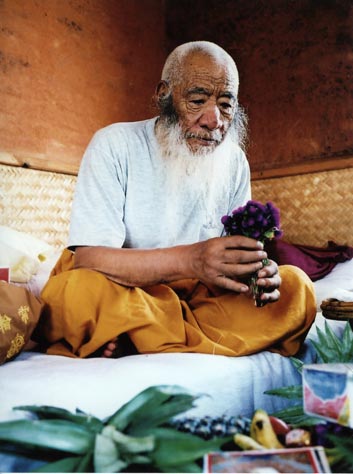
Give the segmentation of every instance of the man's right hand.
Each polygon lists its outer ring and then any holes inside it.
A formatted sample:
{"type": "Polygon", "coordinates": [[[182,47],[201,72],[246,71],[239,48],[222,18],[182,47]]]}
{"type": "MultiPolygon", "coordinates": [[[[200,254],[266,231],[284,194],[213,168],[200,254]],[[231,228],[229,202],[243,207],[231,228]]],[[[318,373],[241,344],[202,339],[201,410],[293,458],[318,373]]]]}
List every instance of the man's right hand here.
{"type": "MultiPolygon", "coordinates": [[[[229,290],[245,293],[249,291],[249,287],[244,283],[247,277],[263,268],[262,260],[268,256],[264,251],[262,243],[244,236],[229,236],[225,237],[214,238],[192,245],[193,255],[191,262],[195,277],[206,283],[210,283],[229,290]]],[[[275,267],[271,272],[275,274],[277,269],[275,267]]],[[[268,276],[272,276],[270,271],[268,276]]]]}

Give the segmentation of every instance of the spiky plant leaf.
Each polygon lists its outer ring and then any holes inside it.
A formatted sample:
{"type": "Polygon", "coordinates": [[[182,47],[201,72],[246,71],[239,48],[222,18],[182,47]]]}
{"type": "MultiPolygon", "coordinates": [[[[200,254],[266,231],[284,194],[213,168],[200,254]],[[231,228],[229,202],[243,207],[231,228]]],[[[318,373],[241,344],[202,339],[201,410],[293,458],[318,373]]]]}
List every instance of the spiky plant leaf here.
{"type": "Polygon", "coordinates": [[[201,458],[206,453],[219,450],[222,445],[231,439],[231,437],[220,439],[205,440],[193,435],[176,431],[170,428],[156,428],[148,431],[148,432],[154,436],[156,440],[156,449],[150,454],[154,464],[157,468],[167,472],[170,466],[185,465],[192,463],[201,458]]]}
{"type": "Polygon", "coordinates": [[[290,359],[293,365],[301,375],[302,371],[302,370],[304,363],[303,361],[295,357],[290,357],[290,359]]]}
{"type": "Polygon", "coordinates": [[[302,394],[302,385],[300,384],[301,385],[296,385],[283,387],[281,388],[268,390],[264,392],[265,394],[274,395],[289,399],[301,399],[303,395],[302,394]]]}
{"type": "Polygon", "coordinates": [[[161,466],[159,468],[161,472],[174,473],[199,473],[203,472],[202,467],[195,462],[189,462],[189,463],[173,465],[169,465],[161,466]]]}
{"type": "Polygon", "coordinates": [[[333,472],[353,472],[353,437],[341,437],[329,434],[327,439],[333,443],[333,447],[325,449],[326,454],[329,461],[330,467],[332,467],[333,472]]]}
{"type": "Polygon", "coordinates": [[[91,415],[87,414],[80,410],[75,413],[73,413],[68,410],[62,408],[50,406],[42,405],[44,406],[28,405],[18,406],[14,407],[14,410],[27,411],[36,415],[40,419],[58,419],[71,421],[80,425],[83,425],[95,432],[100,432],[104,425],[101,420],[91,415]]]}
{"type": "Polygon", "coordinates": [[[151,418],[151,427],[165,423],[166,419],[193,407],[193,401],[199,398],[184,388],[176,385],[161,385],[147,388],[138,394],[125,404],[113,415],[106,422],[116,427],[119,431],[128,430],[130,426],[138,425],[141,422],[148,426],[148,419],[151,418]],[[174,403],[178,400],[185,402],[179,406],[177,411],[174,403]],[[161,413],[160,420],[158,420],[158,413],[161,413]],[[170,401],[174,404],[169,405],[170,401]]]}
{"type": "Polygon", "coordinates": [[[91,449],[94,442],[94,434],[86,428],[81,425],[76,424],[69,421],[56,419],[54,420],[17,420],[0,423],[0,440],[9,443],[22,444],[35,446],[42,449],[49,449],[76,454],[84,454],[91,449]]]}
{"type": "Polygon", "coordinates": [[[303,406],[302,404],[299,405],[295,405],[278,411],[272,414],[272,415],[277,417],[281,419],[292,426],[293,428],[307,426],[313,426],[323,422],[317,417],[310,416],[304,413],[303,406]]]}
{"type": "Polygon", "coordinates": [[[344,353],[345,357],[344,363],[345,362],[352,362],[353,360],[353,332],[351,327],[349,323],[347,323],[344,329],[343,335],[342,338],[342,352],[344,353]]]}
{"type": "Polygon", "coordinates": [[[111,473],[116,472],[120,472],[128,466],[128,462],[121,458],[118,448],[116,444],[112,439],[100,434],[99,433],[96,437],[94,455],[94,472],[109,472],[111,473]]]}
{"type": "MultiPolygon", "coordinates": [[[[319,362],[327,363],[348,362],[353,362],[353,332],[350,327],[349,323],[346,324],[342,336],[342,340],[339,339],[332,330],[326,320],[325,323],[325,330],[323,331],[317,326],[318,342],[311,340],[311,342],[316,352],[319,362]]],[[[303,398],[302,393],[302,383],[301,385],[281,387],[277,389],[266,391],[266,394],[278,396],[290,399],[294,398],[301,399],[303,398]]],[[[301,374],[304,364],[301,360],[291,357],[290,360],[301,374]]],[[[283,413],[283,416],[287,416],[286,408],[283,413]]],[[[291,416],[290,411],[288,411],[288,416],[291,416]]]]}
{"type": "Polygon", "coordinates": [[[180,395],[172,397],[163,403],[154,411],[147,412],[144,417],[138,417],[134,418],[128,428],[129,434],[134,434],[138,435],[141,430],[145,431],[146,426],[152,428],[163,425],[175,416],[188,410],[193,406],[193,402],[195,398],[188,395],[180,395]]]}
{"type": "Polygon", "coordinates": [[[315,349],[319,357],[321,362],[325,363],[336,362],[340,362],[344,361],[345,357],[342,348],[342,343],[332,330],[326,320],[325,322],[325,329],[324,333],[318,326],[317,328],[318,342],[311,340],[311,342],[315,349]]]}
{"type": "Polygon", "coordinates": [[[92,472],[91,461],[93,453],[92,450],[83,456],[76,456],[64,458],[59,460],[47,463],[31,472],[54,473],[65,473],[63,472],[72,473],[77,472],[77,473],[92,472]]]}

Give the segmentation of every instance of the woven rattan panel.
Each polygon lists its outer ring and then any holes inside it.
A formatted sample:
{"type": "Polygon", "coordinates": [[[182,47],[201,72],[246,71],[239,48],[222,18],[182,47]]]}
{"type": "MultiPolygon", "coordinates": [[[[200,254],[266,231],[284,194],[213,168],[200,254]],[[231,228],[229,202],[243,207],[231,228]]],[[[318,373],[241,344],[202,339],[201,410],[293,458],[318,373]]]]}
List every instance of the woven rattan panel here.
{"type": "Polygon", "coordinates": [[[280,209],[282,226],[284,233],[283,239],[289,242],[309,245],[326,246],[328,240],[332,240],[339,244],[346,244],[353,245],[353,168],[338,170],[309,174],[256,181],[252,182],[253,198],[262,202],[271,201],[280,209]]]}
{"type": "Polygon", "coordinates": [[[0,224],[8,226],[21,231],[29,233],[41,239],[58,248],[64,247],[67,240],[71,206],[76,177],[62,174],[0,165],[0,224]]]}
{"type": "MultiPolygon", "coordinates": [[[[333,240],[338,243],[353,245],[353,168],[347,169],[256,181],[252,182],[253,198],[262,202],[271,201],[280,209],[284,239],[290,242],[322,246],[326,246],[328,240],[333,240]]],[[[57,247],[66,246],[71,206],[76,177],[68,175],[0,165],[0,224],[10,226],[18,230],[30,233],[57,247]]]]}

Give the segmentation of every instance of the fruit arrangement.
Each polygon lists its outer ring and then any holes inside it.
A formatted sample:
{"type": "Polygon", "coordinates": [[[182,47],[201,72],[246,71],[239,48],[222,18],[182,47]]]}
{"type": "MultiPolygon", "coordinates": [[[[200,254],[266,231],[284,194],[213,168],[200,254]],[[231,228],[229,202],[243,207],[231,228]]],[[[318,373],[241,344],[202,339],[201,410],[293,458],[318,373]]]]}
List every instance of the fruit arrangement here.
{"type": "Polygon", "coordinates": [[[208,416],[202,418],[190,417],[175,419],[170,422],[170,425],[180,431],[185,432],[207,439],[213,439],[219,437],[231,437],[235,446],[229,446],[231,450],[239,448],[244,450],[261,449],[278,449],[288,447],[296,447],[307,446],[311,444],[311,433],[307,430],[296,428],[292,428],[281,419],[267,414],[263,409],[256,410],[251,419],[243,416],[222,416],[213,418],[208,416]]]}
{"type": "Polygon", "coordinates": [[[212,439],[221,436],[231,437],[231,441],[222,445],[222,450],[247,450],[285,449],[315,446],[324,446],[332,472],[353,472],[353,431],[345,427],[333,423],[325,422],[317,418],[301,415],[306,421],[303,426],[287,423],[279,417],[270,415],[262,409],[257,409],[251,419],[243,416],[233,417],[235,416],[207,417],[202,418],[190,417],[178,418],[171,421],[170,425],[181,431],[207,439],[212,439]]]}
{"type": "MultiPolygon", "coordinates": [[[[202,472],[203,456],[209,452],[253,449],[260,450],[306,446],[313,444],[325,444],[328,434],[339,434],[329,429],[329,424],[317,424],[308,429],[292,426],[260,409],[256,410],[251,418],[226,416],[197,418],[182,415],[194,406],[194,401],[199,397],[178,386],[161,385],[149,387],[135,396],[112,415],[102,420],[78,410],[74,413],[64,409],[50,406],[22,406],[14,409],[28,412],[31,418],[4,422],[0,422],[0,453],[28,459],[28,470],[33,471],[31,461],[36,460],[36,472],[202,472]]],[[[342,467],[353,468],[352,452],[353,448],[352,430],[343,437],[333,439],[327,450],[332,465],[342,467]]]]}

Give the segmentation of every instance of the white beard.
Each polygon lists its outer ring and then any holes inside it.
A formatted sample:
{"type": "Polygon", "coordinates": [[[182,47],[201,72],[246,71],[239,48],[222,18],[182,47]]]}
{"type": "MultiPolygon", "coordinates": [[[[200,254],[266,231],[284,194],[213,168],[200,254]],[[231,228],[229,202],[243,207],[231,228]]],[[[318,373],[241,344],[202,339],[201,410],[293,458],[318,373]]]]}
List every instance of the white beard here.
{"type": "MultiPolygon", "coordinates": [[[[190,210],[194,207],[196,200],[204,210],[206,221],[202,224],[207,225],[220,220],[221,216],[216,215],[216,204],[223,196],[226,200],[231,190],[229,189],[231,178],[232,162],[237,145],[232,130],[228,131],[223,141],[213,149],[201,146],[197,153],[191,151],[178,124],[170,125],[160,121],[156,128],[156,133],[161,159],[165,169],[165,188],[170,196],[176,199],[181,198],[190,199],[190,210]]],[[[175,214],[170,216],[170,226],[175,220],[175,214]]],[[[227,210],[228,199],[223,205],[227,210]]]]}

